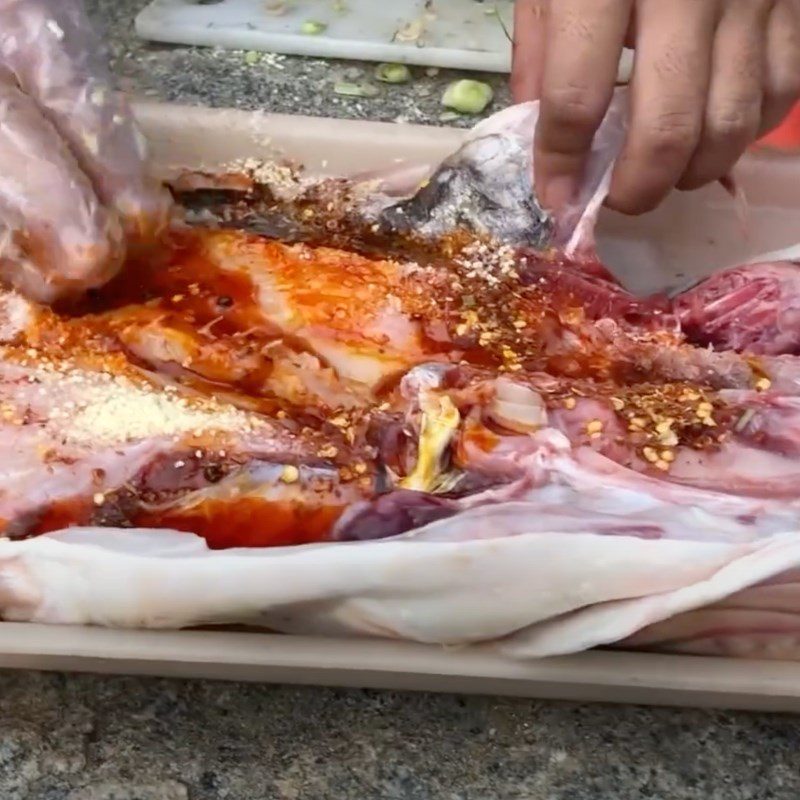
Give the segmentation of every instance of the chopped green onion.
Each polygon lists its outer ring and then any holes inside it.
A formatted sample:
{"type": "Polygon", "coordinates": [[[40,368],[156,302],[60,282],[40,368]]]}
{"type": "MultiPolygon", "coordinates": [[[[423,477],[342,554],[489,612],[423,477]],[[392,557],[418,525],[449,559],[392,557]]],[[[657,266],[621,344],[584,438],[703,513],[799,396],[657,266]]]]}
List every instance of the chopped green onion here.
{"type": "Polygon", "coordinates": [[[334,85],[334,93],[345,96],[354,97],[373,97],[379,94],[378,89],[370,84],[359,84],[344,82],[339,82],[334,85]]]}
{"type": "Polygon", "coordinates": [[[326,23],[314,20],[306,20],[301,25],[300,30],[303,35],[319,35],[326,31],[328,26],[326,23]]]}
{"type": "Polygon", "coordinates": [[[383,63],[378,65],[375,71],[375,76],[378,81],[394,84],[404,83],[410,80],[411,76],[409,68],[403,64],[389,63],[383,63]]]}
{"type": "Polygon", "coordinates": [[[262,58],[262,54],[256,51],[249,51],[245,53],[244,60],[246,64],[250,65],[254,65],[259,62],[262,58]]]}
{"type": "Polygon", "coordinates": [[[446,89],[442,98],[442,104],[446,107],[463,114],[480,114],[489,104],[493,98],[493,90],[488,84],[470,79],[463,79],[451,83],[446,89]]]}

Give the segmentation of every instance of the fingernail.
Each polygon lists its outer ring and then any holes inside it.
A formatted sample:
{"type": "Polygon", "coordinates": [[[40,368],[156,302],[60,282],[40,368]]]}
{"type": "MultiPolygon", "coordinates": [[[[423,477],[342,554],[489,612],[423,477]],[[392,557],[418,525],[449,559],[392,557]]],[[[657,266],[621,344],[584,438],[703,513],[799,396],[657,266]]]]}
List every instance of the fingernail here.
{"type": "Polygon", "coordinates": [[[578,187],[575,180],[572,176],[562,175],[552,177],[543,185],[539,199],[541,204],[544,208],[552,213],[557,213],[570,204],[575,201],[578,193],[578,187]]]}

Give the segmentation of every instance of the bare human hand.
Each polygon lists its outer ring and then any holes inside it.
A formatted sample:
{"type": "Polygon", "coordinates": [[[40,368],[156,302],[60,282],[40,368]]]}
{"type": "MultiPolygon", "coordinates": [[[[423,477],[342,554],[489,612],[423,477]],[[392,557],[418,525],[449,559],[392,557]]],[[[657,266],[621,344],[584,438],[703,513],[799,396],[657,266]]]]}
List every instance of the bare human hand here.
{"type": "Polygon", "coordinates": [[[121,264],[126,248],[152,239],[166,223],[170,202],[165,192],[145,175],[145,148],[125,101],[112,91],[105,66],[99,63],[99,43],[95,40],[79,0],[0,0],[0,241],[0,277],[36,299],[48,301],[101,284],[111,277],[121,264]]]}
{"type": "Polygon", "coordinates": [[[631,84],[631,109],[627,139],[615,169],[608,204],[625,213],[640,213],[656,207],[672,188],[693,189],[725,176],[750,144],[779,123],[800,96],[800,0],[526,0],[517,0],[515,8],[515,39],[512,87],[516,101],[541,99],[540,117],[534,144],[537,194],[545,207],[555,209],[568,202],[576,191],[590,143],[610,103],[623,46],[636,48],[631,84]]]}

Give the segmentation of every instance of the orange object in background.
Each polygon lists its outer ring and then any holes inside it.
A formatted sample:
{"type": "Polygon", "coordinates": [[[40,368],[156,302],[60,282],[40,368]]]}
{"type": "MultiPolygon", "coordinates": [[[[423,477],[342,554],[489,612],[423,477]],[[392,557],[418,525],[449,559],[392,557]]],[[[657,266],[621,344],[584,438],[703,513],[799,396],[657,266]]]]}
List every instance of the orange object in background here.
{"type": "Polygon", "coordinates": [[[779,126],[756,143],[756,147],[762,147],[774,150],[800,152],[800,103],[798,103],[779,126]]]}

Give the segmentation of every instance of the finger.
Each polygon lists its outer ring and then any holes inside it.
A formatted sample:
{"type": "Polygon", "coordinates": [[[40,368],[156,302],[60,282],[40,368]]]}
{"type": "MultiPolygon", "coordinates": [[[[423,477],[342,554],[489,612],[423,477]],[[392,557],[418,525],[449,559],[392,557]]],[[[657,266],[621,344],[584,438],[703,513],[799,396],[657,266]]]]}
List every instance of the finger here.
{"type": "Polygon", "coordinates": [[[587,155],[595,133],[607,110],[612,97],[632,4],[626,0],[558,0],[550,5],[547,21],[547,45],[542,84],[540,112],[536,131],[534,159],[537,197],[546,209],[559,210],[576,195],[587,155]]]}
{"type": "Polygon", "coordinates": [[[631,85],[631,118],[628,136],[613,176],[608,205],[626,213],[641,213],[655,207],[677,183],[700,139],[710,75],[711,52],[716,20],[716,3],[693,0],[641,0],[637,8],[637,35],[635,65],[631,85]]]}
{"type": "Polygon", "coordinates": [[[516,0],[514,7],[514,29],[512,51],[511,91],[514,102],[519,103],[539,99],[546,44],[546,19],[548,0],[516,0]]]}
{"type": "Polygon", "coordinates": [[[72,291],[101,284],[112,275],[121,262],[123,254],[122,232],[116,217],[101,204],[86,176],[52,124],[43,117],[36,103],[19,89],[9,72],[0,74],[0,114],[3,120],[0,133],[0,275],[15,287],[40,300],[49,302],[72,291]]]}
{"type": "Polygon", "coordinates": [[[780,2],[775,5],[770,16],[767,29],[766,67],[765,88],[762,112],[762,123],[758,134],[762,135],[772,130],[779,125],[800,97],[800,0],[789,0],[789,2],[780,2]]]}
{"type": "Polygon", "coordinates": [[[727,175],[749,145],[756,139],[761,121],[766,43],[766,26],[771,4],[764,0],[733,0],[725,5],[725,11],[718,25],[713,47],[710,84],[701,139],[678,185],[680,189],[694,189],[727,175]]]}
{"type": "Polygon", "coordinates": [[[3,61],[14,70],[23,89],[39,103],[46,115],[67,141],[74,155],[91,180],[100,199],[122,217],[128,236],[135,240],[151,237],[165,224],[169,206],[168,194],[146,174],[146,154],[143,140],[124,99],[111,90],[107,70],[98,60],[99,44],[95,39],[78,0],[10,0],[3,22],[3,61]]]}
{"type": "Polygon", "coordinates": [[[637,15],[636,6],[635,2],[631,9],[629,21],[624,40],[624,46],[630,49],[634,49],[636,45],[637,15]]]}

